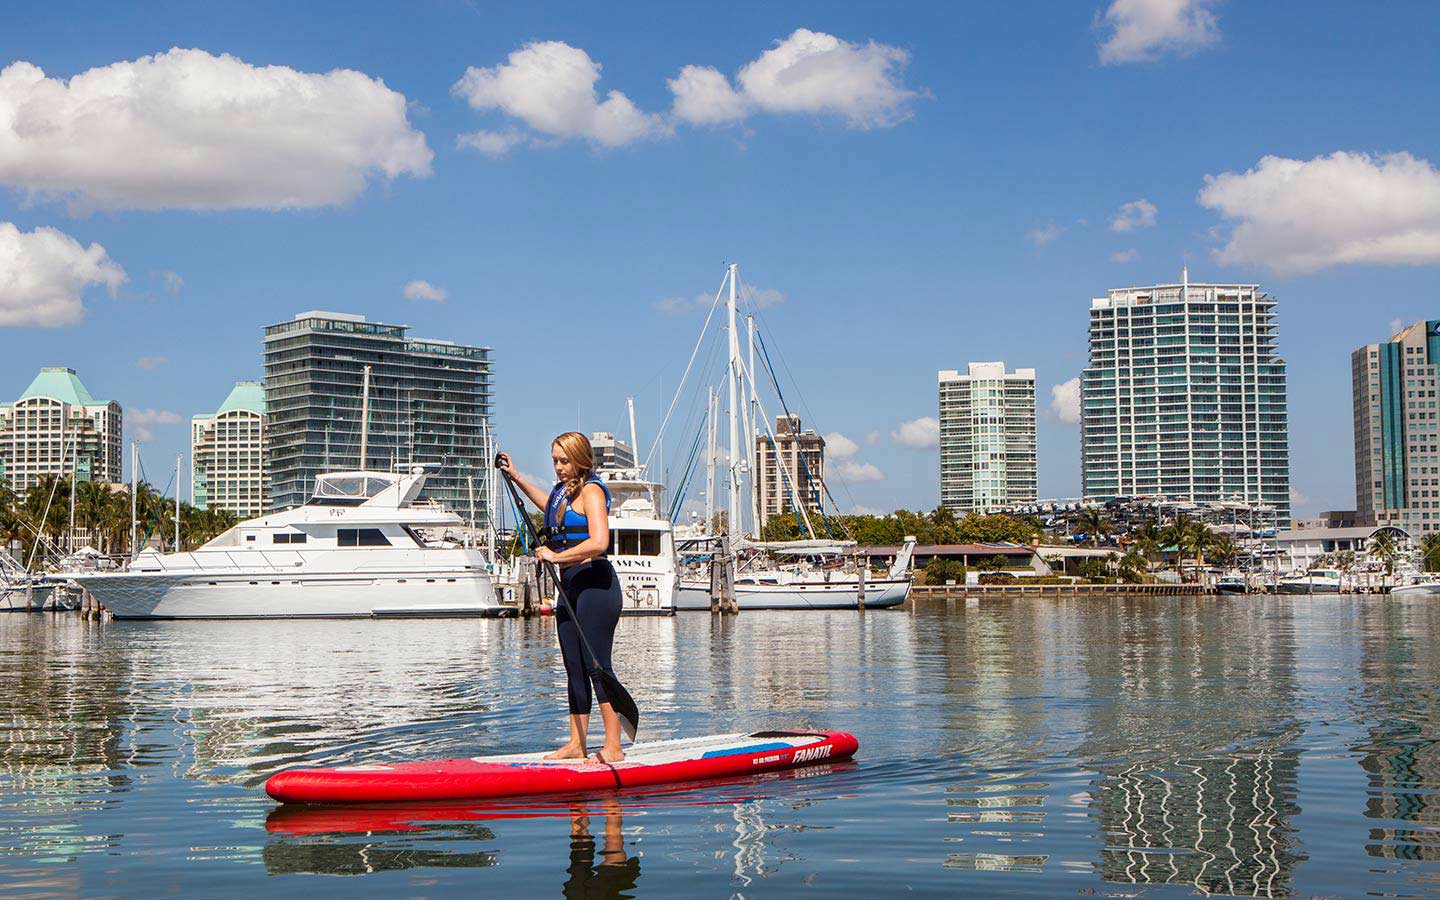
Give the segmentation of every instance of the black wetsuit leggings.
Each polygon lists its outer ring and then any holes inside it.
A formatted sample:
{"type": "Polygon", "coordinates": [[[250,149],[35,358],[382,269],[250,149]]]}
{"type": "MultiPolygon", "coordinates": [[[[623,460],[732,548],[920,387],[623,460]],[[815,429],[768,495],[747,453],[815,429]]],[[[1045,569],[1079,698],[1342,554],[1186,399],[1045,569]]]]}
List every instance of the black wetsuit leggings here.
{"type": "MultiPolygon", "coordinates": [[[[610,669],[613,638],[622,605],[622,595],[617,575],[611,563],[602,557],[564,569],[561,573],[562,586],[579,619],[578,623],[568,615],[563,604],[557,604],[556,616],[560,647],[567,675],[569,709],[571,714],[589,714],[591,710],[591,662],[584,650],[579,632],[582,628],[601,668],[610,669]]],[[[599,703],[609,702],[603,687],[597,680],[594,684],[594,694],[599,703]]]]}

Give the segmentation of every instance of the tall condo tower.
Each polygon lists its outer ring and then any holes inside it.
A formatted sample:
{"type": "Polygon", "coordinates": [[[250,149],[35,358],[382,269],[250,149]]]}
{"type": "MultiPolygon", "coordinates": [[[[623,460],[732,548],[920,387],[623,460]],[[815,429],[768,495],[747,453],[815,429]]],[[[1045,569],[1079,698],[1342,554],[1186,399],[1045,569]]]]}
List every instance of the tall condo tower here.
{"type": "Polygon", "coordinates": [[[1037,501],[1035,369],[1022,368],[1006,373],[1004,362],[969,363],[965,375],[956,370],[939,371],[940,472],[941,504],[959,515],[975,512],[985,514],[998,509],[1037,501]]]}
{"type": "Polygon", "coordinates": [[[1115,290],[1091,302],[1089,329],[1090,362],[1082,377],[1082,486],[1086,499],[1146,496],[1197,502],[1233,501],[1272,508],[1281,527],[1289,525],[1290,513],[1286,363],[1277,356],[1275,301],[1253,284],[1192,284],[1183,272],[1181,283],[1115,290]]]}
{"type": "Polygon", "coordinates": [[[422,496],[440,501],[453,510],[469,513],[469,478],[474,476],[476,518],[486,514],[482,479],[492,454],[489,425],[493,401],[491,349],[407,336],[408,327],[366,321],[364,316],[311,310],[264,329],[264,358],[268,487],[271,510],[291,508],[307,501],[316,473],[360,469],[387,471],[398,465],[424,465],[430,474],[422,496]],[[366,460],[360,459],[366,368],[370,369],[366,460]]]}
{"type": "Polygon", "coordinates": [[[121,480],[122,411],[119,402],[94,399],[72,368],[43,367],[17,401],[0,404],[0,482],[5,482],[17,494],[23,494],[44,475],[74,476],[77,481],[117,482],[121,480]]]}
{"type": "Polygon", "coordinates": [[[755,472],[754,489],[759,528],[763,528],[771,517],[795,511],[797,497],[809,516],[818,516],[822,508],[825,439],[813,430],[802,430],[799,415],[777,415],[773,440],[766,434],[757,435],[755,441],[755,472]]]}
{"type": "Polygon", "coordinates": [[[201,509],[214,508],[228,510],[243,520],[260,516],[265,512],[264,445],[265,394],[262,384],[256,381],[238,381],[215,413],[192,416],[192,496],[194,505],[201,509]]]}
{"type": "Polygon", "coordinates": [[[1357,521],[1364,526],[1397,525],[1413,534],[1440,529],[1440,426],[1437,418],[1437,366],[1440,362],[1440,319],[1414,323],[1383,343],[1366,345],[1351,353],[1356,477],[1357,521]]]}

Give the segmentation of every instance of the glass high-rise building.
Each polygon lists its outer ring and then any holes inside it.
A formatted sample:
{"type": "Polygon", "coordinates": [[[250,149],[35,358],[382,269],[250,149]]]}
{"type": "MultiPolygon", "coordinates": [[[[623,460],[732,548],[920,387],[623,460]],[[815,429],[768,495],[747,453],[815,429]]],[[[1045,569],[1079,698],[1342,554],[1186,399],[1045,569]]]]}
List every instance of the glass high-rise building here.
{"type": "Polygon", "coordinates": [[[1383,343],[1366,345],[1352,352],[1352,380],[1356,478],[1357,521],[1364,526],[1397,525],[1413,534],[1440,529],[1440,422],[1437,418],[1437,367],[1440,363],[1440,319],[1414,323],[1383,343]]]}
{"type": "Polygon", "coordinates": [[[1021,368],[1007,373],[1003,362],[970,363],[965,375],[956,370],[939,370],[940,479],[941,504],[960,516],[972,512],[984,514],[1037,501],[1035,369],[1021,368]]]}
{"type": "Polygon", "coordinates": [[[1092,300],[1089,327],[1090,361],[1082,377],[1082,484],[1085,498],[1102,501],[1118,497],[1157,497],[1194,502],[1237,502],[1272,508],[1281,527],[1290,524],[1290,505],[1286,364],[1277,354],[1275,300],[1256,285],[1190,283],[1183,277],[1181,283],[1109,291],[1107,297],[1092,300]]]}
{"type": "Polygon", "coordinates": [[[477,519],[486,514],[482,477],[490,465],[489,421],[493,402],[491,349],[409,337],[407,327],[367,321],[364,316],[311,310],[264,329],[267,473],[270,507],[276,510],[298,506],[308,499],[317,473],[362,469],[389,471],[395,466],[424,465],[430,474],[421,497],[438,500],[456,512],[468,513],[470,498],[468,478],[474,476],[477,519]],[[366,459],[360,459],[364,367],[370,366],[369,421],[366,459]]]}

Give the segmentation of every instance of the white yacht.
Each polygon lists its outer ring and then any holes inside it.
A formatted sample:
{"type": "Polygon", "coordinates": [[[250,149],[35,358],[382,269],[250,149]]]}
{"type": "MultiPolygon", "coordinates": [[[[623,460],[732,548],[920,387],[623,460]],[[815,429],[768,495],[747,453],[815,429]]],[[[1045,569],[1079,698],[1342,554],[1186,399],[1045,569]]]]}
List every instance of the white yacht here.
{"type": "Polygon", "coordinates": [[[1279,580],[1276,592],[1282,594],[1340,594],[1344,585],[1342,573],[1334,569],[1313,569],[1305,572],[1293,574],[1279,580]]]}
{"type": "Polygon", "coordinates": [[[1390,596],[1396,598],[1436,597],[1440,595],[1440,581],[1434,580],[1434,575],[1430,574],[1430,580],[1417,580],[1411,583],[1395,587],[1390,592],[1390,596]]]}
{"type": "Polygon", "coordinates": [[[0,612],[11,611],[25,612],[41,610],[51,601],[57,585],[49,582],[42,576],[33,575],[3,551],[0,551],[0,612]]]}
{"type": "Polygon", "coordinates": [[[163,555],[146,549],[122,572],[71,575],[117,618],[243,618],[484,616],[502,614],[482,551],[443,538],[446,529],[463,526],[463,519],[436,504],[416,500],[427,476],[422,466],[414,466],[407,475],[360,471],[317,475],[313,496],[304,506],[242,522],[196,550],[163,555]]]}
{"type": "Polygon", "coordinates": [[[659,483],[645,480],[639,468],[599,469],[596,473],[610,491],[611,499],[609,521],[611,548],[608,556],[621,582],[623,601],[622,614],[672,615],[675,609],[676,579],[675,548],[672,525],[661,509],[662,487],[659,483]]]}
{"type": "MultiPolygon", "coordinates": [[[[735,598],[738,609],[855,609],[860,604],[858,571],[816,565],[806,559],[795,563],[737,571],[735,578],[735,598]]],[[[908,597],[912,581],[910,567],[916,540],[908,536],[894,563],[884,578],[866,578],[864,604],[865,608],[885,608],[900,605],[908,597]]],[[[854,544],[834,541],[798,541],[767,543],[746,542],[745,546],[793,557],[834,557],[839,549],[854,544]]],[[[708,566],[697,567],[692,578],[682,578],[676,597],[676,608],[683,610],[710,610],[711,598],[708,566]]]]}

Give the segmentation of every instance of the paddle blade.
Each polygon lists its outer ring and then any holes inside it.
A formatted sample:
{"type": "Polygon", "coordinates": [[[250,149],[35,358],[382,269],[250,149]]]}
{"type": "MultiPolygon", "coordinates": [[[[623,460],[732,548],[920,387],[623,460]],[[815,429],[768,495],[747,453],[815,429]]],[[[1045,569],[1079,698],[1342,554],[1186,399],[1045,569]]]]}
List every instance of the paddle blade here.
{"type": "Polygon", "coordinates": [[[638,709],[631,695],[613,674],[603,669],[596,673],[597,680],[601,684],[627,738],[633,743],[637,732],[639,717],[638,709]]]}

